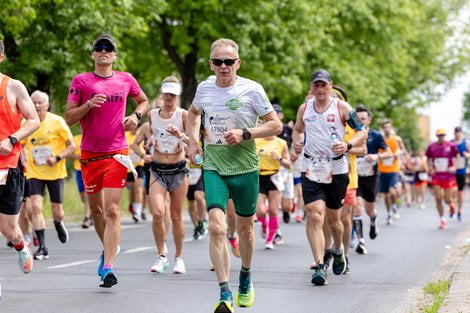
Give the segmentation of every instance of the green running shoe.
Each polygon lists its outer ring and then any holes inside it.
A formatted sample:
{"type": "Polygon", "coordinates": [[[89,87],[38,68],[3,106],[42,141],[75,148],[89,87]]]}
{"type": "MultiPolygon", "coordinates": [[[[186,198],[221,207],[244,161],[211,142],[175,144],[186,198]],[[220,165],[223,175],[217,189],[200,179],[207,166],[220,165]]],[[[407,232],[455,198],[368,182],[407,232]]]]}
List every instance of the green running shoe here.
{"type": "Polygon", "coordinates": [[[239,287],[239,289],[236,295],[236,305],[240,307],[251,307],[254,301],[255,293],[254,288],[252,283],[250,281],[248,289],[243,290],[243,289],[239,287]]]}

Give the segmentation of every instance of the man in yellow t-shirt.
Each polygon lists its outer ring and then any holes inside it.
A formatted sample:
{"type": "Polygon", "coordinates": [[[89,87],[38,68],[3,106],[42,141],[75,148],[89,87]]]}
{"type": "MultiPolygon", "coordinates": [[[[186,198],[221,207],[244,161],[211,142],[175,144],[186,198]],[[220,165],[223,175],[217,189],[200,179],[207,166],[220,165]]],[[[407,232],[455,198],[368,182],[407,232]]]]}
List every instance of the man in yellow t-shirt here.
{"type": "Polygon", "coordinates": [[[39,241],[39,248],[34,254],[34,259],[44,259],[49,257],[47,249],[45,245],[45,221],[42,212],[45,187],[47,186],[49,192],[54,223],[59,239],[63,243],[67,242],[69,237],[68,233],[63,221],[64,213],[62,204],[63,200],[64,184],[64,179],[67,175],[65,161],[65,157],[72,155],[75,149],[72,133],[62,117],[52,113],[48,112],[49,106],[49,99],[48,94],[40,91],[34,91],[31,96],[40,120],[40,128],[24,140],[28,156],[28,170],[27,174],[30,182],[30,191],[33,214],[32,217],[32,224],[39,241]]]}
{"type": "Polygon", "coordinates": [[[90,210],[88,201],[88,197],[86,196],[84,183],[83,182],[80,159],[81,157],[81,151],[80,147],[82,139],[83,134],[78,134],[73,137],[73,140],[75,147],[74,153],[70,157],[73,161],[73,165],[75,173],[75,177],[77,186],[81,201],[84,205],[84,218],[82,224],[82,228],[87,229],[94,224],[90,215],[90,210]]]}

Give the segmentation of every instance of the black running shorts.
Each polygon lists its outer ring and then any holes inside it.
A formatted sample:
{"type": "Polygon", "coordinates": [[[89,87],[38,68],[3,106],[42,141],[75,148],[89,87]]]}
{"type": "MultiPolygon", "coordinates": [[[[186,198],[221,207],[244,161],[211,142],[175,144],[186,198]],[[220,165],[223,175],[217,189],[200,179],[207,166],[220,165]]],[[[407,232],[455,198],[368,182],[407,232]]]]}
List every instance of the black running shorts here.
{"type": "Polygon", "coordinates": [[[301,176],[302,184],[302,193],[305,205],[309,205],[308,204],[318,200],[324,200],[327,208],[335,210],[340,209],[343,205],[344,200],[346,193],[347,187],[349,183],[349,178],[347,173],[343,174],[333,175],[332,183],[328,184],[319,183],[309,180],[303,172],[301,176]]]}
{"type": "Polygon", "coordinates": [[[357,198],[358,197],[362,197],[365,201],[371,203],[375,202],[376,197],[378,193],[378,178],[377,174],[372,176],[359,176],[358,181],[358,187],[356,193],[357,198]]]}
{"type": "Polygon", "coordinates": [[[5,185],[0,185],[0,213],[8,215],[18,215],[22,202],[24,191],[24,183],[25,181],[22,164],[19,161],[17,168],[13,168],[9,169],[7,180],[5,185]]]}
{"type": "Polygon", "coordinates": [[[64,179],[50,180],[42,180],[33,178],[29,180],[30,182],[30,195],[32,196],[37,195],[41,195],[43,198],[46,185],[50,196],[50,201],[53,203],[59,203],[59,204],[63,203],[64,187],[64,179]]]}

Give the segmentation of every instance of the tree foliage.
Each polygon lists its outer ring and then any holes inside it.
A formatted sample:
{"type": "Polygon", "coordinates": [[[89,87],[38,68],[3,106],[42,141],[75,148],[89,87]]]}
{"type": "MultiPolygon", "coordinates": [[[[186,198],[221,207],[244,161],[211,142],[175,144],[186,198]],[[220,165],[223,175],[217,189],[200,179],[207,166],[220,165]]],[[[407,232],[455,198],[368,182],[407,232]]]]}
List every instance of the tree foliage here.
{"type": "Polygon", "coordinates": [[[211,42],[220,37],[233,38],[239,45],[242,64],[239,74],[261,82],[271,98],[277,98],[284,107],[287,116],[293,118],[309,87],[309,76],[318,67],[329,69],[335,82],[347,90],[352,105],[363,103],[372,108],[378,121],[385,117],[393,118],[404,138],[410,136],[412,143],[418,141],[412,129],[416,115],[416,109],[437,96],[435,85],[450,84],[454,77],[467,69],[470,62],[467,38],[448,43],[454,31],[448,23],[468,1],[460,0],[336,0],[299,1],[276,0],[197,0],[90,0],[76,1],[54,0],[11,0],[3,4],[0,13],[0,36],[4,36],[9,62],[4,63],[1,70],[25,82],[30,90],[40,89],[50,93],[59,113],[63,111],[68,84],[75,73],[93,69],[90,54],[92,41],[100,33],[111,33],[118,40],[118,69],[132,72],[149,96],[154,97],[158,94],[161,79],[174,73],[182,79],[183,87],[182,105],[189,106],[198,82],[211,74],[208,65],[211,42]]]}

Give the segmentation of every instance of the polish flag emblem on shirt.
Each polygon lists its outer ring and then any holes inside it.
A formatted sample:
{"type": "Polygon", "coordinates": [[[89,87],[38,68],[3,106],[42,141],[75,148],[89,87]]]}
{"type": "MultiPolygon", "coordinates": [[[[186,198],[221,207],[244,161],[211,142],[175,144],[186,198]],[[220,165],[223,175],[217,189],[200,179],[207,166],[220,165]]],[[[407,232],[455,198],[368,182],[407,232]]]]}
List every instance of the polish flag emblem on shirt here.
{"type": "Polygon", "coordinates": [[[334,122],[335,120],[335,115],[333,114],[328,114],[327,117],[327,122],[334,122]]]}

